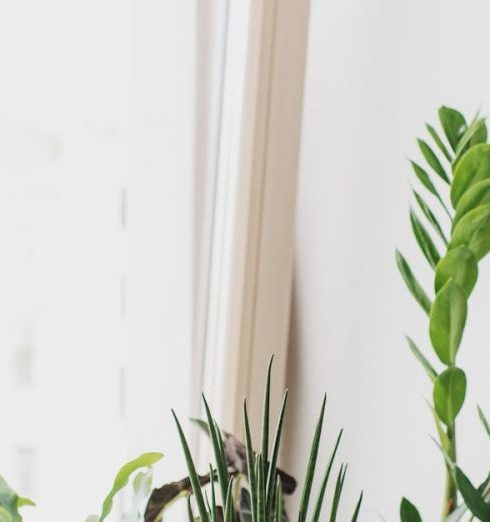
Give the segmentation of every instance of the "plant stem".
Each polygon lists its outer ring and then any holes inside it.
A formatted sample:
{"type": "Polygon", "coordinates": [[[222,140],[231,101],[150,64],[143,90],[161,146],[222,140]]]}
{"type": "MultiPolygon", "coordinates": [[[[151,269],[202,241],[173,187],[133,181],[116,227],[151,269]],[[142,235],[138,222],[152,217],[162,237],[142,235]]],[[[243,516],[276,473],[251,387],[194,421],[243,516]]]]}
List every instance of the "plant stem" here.
{"type": "MultiPolygon", "coordinates": [[[[442,517],[442,521],[452,512],[453,512],[457,505],[457,488],[449,465],[446,463],[446,475],[444,499],[442,517]]],[[[455,424],[447,427],[447,434],[450,445],[449,450],[449,456],[452,462],[455,462],[457,454],[456,449],[456,431],[455,424]]]]}

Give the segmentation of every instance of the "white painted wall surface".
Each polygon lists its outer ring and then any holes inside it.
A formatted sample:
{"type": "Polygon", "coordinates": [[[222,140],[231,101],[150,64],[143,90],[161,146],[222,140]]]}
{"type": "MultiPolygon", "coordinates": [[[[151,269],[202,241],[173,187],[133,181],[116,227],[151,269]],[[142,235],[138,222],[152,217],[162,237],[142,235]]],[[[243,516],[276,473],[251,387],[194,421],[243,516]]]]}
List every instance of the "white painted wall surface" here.
{"type": "Polygon", "coordinates": [[[194,164],[194,110],[195,2],[161,2],[157,0],[90,0],[83,2],[60,0],[0,2],[0,140],[0,471],[21,493],[35,498],[39,508],[25,513],[28,521],[80,520],[99,508],[120,464],[141,451],[163,450],[167,459],[158,467],[157,480],[179,478],[185,468],[170,411],[173,406],[184,420],[190,412],[191,270],[194,164]],[[121,225],[121,189],[127,187],[127,226],[121,225]]]}
{"type": "MultiPolygon", "coordinates": [[[[310,35],[297,215],[296,269],[288,383],[292,394],[285,465],[299,477],[303,472],[309,441],[302,435],[307,428],[312,433],[324,390],[328,392],[327,432],[330,442],[341,425],[346,429],[342,457],[350,462],[346,491],[351,504],[361,487],[367,493],[362,520],[397,520],[400,497],[405,494],[419,506],[425,520],[436,520],[440,511],[442,490],[442,459],[429,435],[434,433],[431,416],[423,400],[432,394],[428,380],[405,346],[403,332],[410,333],[427,349],[426,320],[403,286],[393,261],[395,246],[403,250],[428,288],[430,276],[409,232],[408,215],[410,176],[406,156],[417,156],[415,138],[424,132],[423,123],[434,120],[439,104],[455,105],[471,115],[480,107],[490,114],[490,71],[487,65],[489,3],[484,0],[455,1],[349,0],[341,2],[312,1],[310,35]]],[[[477,400],[490,412],[488,317],[490,297],[490,262],[482,262],[480,282],[470,302],[469,321],[460,354],[460,364],[467,372],[470,384],[466,406],[460,418],[460,461],[475,481],[482,478],[489,465],[488,444],[474,412],[477,400]]]]}

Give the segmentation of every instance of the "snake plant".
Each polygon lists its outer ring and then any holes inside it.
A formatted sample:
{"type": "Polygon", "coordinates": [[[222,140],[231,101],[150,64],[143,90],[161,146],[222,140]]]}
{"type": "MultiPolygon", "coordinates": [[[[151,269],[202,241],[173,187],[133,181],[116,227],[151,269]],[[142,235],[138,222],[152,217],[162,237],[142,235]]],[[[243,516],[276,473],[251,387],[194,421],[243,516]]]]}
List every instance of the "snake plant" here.
{"type": "MultiPolygon", "coordinates": [[[[193,493],[195,508],[191,504],[189,495],[188,512],[189,522],[197,520],[201,522],[267,522],[288,520],[282,495],[292,493],[296,485],[295,480],[277,467],[284,417],[287,401],[287,390],[284,395],[275,433],[270,445],[270,393],[271,363],[268,369],[265,389],[260,450],[255,452],[252,446],[246,402],[243,409],[245,444],[241,443],[219,428],[204,397],[206,420],[198,422],[208,433],[211,440],[214,454],[214,465],[206,477],[199,476],[179,419],[174,415],[188,468],[189,477],[186,494],[193,493]],[[211,483],[210,494],[203,490],[203,483],[211,483]],[[216,499],[221,498],[221,503],[216,499]]],[[[312,442],[297,518],[298,522],[326,520],[327,514],[323,512],[327,490],[342,432],[338,436],[332,452],[325,466],[319,490],[313,499],[313,480],[317,466],[326,402],[324,397],[312,442]]],[[[347,466],[343,463],[338,468],[327,518],[332,522],[338,521],[338,512],[346,476],[347,466]]],[[[159,522],[165,506],[159,499],[165,497],[164,489],[177,483],[155,490],[148,504],[145,522],[159,522]]],[[[351,522],[357,522],[362,502],[362,492],[352,512],[351,522]]]]}
{"type": "MultiPolygon", "coordinates": [[[[439,110],[439,118],[442,134],[430,125],[426,126],[430,140],[417,140],[424,163],[411,162],[415,182],[420,188],[413,190],[414,205],[409,214],[411,228],[420,252],[432,271],[433,287],[431,291],[425,290],[401,252],[396,252],[397,263],[405,284],[426,316],[428,338],[424,342],[430,342],[432,353],[422,350],[412,338],[407,337],[408,346],[422,366],[432,384],[432,397],[431,406],[436,426],[438,441],[444,459],[445,473],[442,519],[453,522],[462,519],[469,510],[470,518],[490,522],[489,478],[476,488],[459,467],[457,461],[457,418],[464,404],[468,378],[458,363],[458,355],[467,319],[469,299],[478,279],[479,262],[490,252],[490,146],[487,142],[487,130],[485,119],[477,116],[470,122],[457,110],[442,106],[439,110]]],[[[401,522],[416,522],[422,520],[419,512],[409,500],[403,499],[400,508],[401,522]]],[[[486,430],[490,434],[489,424],[480,408],[479,415],[486,430]]]]}

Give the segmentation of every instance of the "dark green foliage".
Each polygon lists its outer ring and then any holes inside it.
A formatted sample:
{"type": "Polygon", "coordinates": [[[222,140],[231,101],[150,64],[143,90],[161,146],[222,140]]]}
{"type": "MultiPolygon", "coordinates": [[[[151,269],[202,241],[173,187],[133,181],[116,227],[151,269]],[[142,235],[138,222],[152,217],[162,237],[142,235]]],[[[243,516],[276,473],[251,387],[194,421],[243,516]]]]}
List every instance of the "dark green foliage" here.
{"type": "MultiPolygon", "coordinates": [[[[216,477],[212,471],[207,476],[213,485],[210,503],[202,488],[206,482],[197,473],[186,438],[176,416],[175,419],[188,468],[189,478],[199,517],[200,522],[214,522],[222,511],[225,522],[285,522],[287,518],[284,507],[283,493],[292,493],[294,480],[277,467],[277,463],[284,423],[284,417],[287,401],[287,392],[285,393],[278,419],[273,442],[271,448],[264,442],[264,438],[269,439],[270,389],[271,368],[270,365],[267,374],[262,423],[262,438],[261,447],[271,459],[266,463],[262,451],[257,454],[253,451],[246,404],[244,404],[244,427],[246,444],[244,445],[228,434],[219,430],[206,402],[205,407],[208,423],[199,422],[200,426],[209,434],[213,447],[217,470],[216,477]],[[214,490],[214,482],[216,478],[221,488],[227,484],[222,507],[217,505],[214,490]],[[227,476],[224,480],[218,469],[224,462],[227,470],[227,476]],[[240,454],[240,462],[230,462],[230,454],[240,454]],[[235,451],[226,451],[231,439],[235,451]]],[[[312,492],[315,472],[317,464],[326,403],[324,398],[315,431],[309,458],[298,517],[298,522],[306,521],[312,492]]],[[[325,472],[314,508],[312,522],[318,522],[325,498],[326,489],[342,434],[339,434],[333,451],[327,463],[325,472]]],[[[346,478],[347,466],[342,464],[339,469],[331,501],[329,520],[335,522],[338,518],[338,511],[346,478]]],[[[360,510],[362,499],[361,495],[353,511],[353,521],[357,520],[360,510]]],[[[145,522],[157,522],[157,518],[145,517],[145,522]]],[[[189,504],[190,514],[192,509],[189,504]]]]}

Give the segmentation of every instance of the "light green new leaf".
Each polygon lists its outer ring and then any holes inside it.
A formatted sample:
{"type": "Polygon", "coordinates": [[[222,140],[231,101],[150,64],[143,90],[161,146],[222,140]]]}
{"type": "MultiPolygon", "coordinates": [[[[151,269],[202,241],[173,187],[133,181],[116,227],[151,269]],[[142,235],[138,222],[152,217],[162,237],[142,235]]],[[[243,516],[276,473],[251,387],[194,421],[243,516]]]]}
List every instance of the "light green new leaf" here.
{"type": "Polygon", "coordinates": [[[410,209],[410,219],[414,235],[419,246],[422,252],[432,268],[435,268],[440,259],[440,255],[436,247],[429,234],[412,209],[410,209]]]}
{"type": "Polygon", "coordinates": [[[118,472],[114,481],[112,489],[103,502],[102,511],[101,515],[97,520],[101,522],[107,518],[112,509],[114,497],[120,491],[127,485],[132,474],[139,469],[149,467],[160,461],[164,456],[160,453],[145,453],[125,464],[118,472]]]}
{"type": "Polygon", "coordinates": [[[457,110],[444,106],[439,109],[439,116],[440,122],[446,137],[452,148],[455,151],[466,128],[466,122],[464,116],[457,110]]]}
{"type": "Polygon", "coordinates": [[[478,266],[474,253],[465,246],[461,246],[448,251],[445,257],[441,259],[436,268],[435,281],[435,288],[436,294],[451,278],[456,283],[460,285],[465,292],[468,298],[476,283],[478,276],[478,266]]]}
{"type": "Polygon", "coordinates": [[[18,497],[17,500],[17,507],[20,508],[25,506],[34,507],[36,506],[35,502],[28,498],[24,497],[18,497]]]}
{"type": "Polygon", "coordinates": [[[490,144],[479,144],[469,149],[461,158],[455,169],[454,177],[451,189],[451,201],[455,209],[464,193],[477,183],[486,179],[490,179],[490,144]]]}
{"type": "Polygon", "coordinates": [[[490,204],[490,179],[486,179],[475,184],[465,192],[458,202],[453,222],[453,229],[463,216],[465,216],[470,211],[478,207],[485,205],[490,204]]]}
{"type": "Polygon", "coordinates": [[[452,162],[452,158],[446,147],[444,143],[437,132],[431,125],[427,124],[426,123],[426,128],[436,144],[447,160],[450,164],[452,162]]]}
{"type": "Polygon", "coordinates": [[[458,488],[468,508],[477,518],[483,522],[490,522],[490,507],[486,502],[481,492],[473,486],[468,478],[459,467],[455,467],[455,477],[458,488]]]}
{"type": "Polygon", "coordinates": [[[478,262],[490,251],[490,203],[476,208],[465,215],[454,228],[453,235],[449,247],[454,248],[465,244],[474,254],[478,262]]]}
{"type": "Polygon", "coordinates": [[[428,144],[422,139],[418,139],[417,142],[419,146],[421,152],[427,162],[437,175],[444,181],[449,184],[450,182],[444,168],[436,155],[428,144]]]}
{"type": "Polygon", "coordinates": [[[403,498],[400,505],[400,518],[401,522],[422,522],[421,517],[416,507],[407,499],[403,498]]]}
{"type": "Polygon", "coordinates": [[[465,293],[459,285],[450,279],[437,295],[431,308],[430,317],[429,333],[433,347],[439,358],[445,365],[454,365],[455,357],[460,345],[465,325],[467,313],[467,302],[465,293]]]}
{"type": "Polygon", "coordinates": [[[446,246],[448,241],[444,232],[439,222],[434,214],[431,209],[422,197],[415,191],[413,191],[417,202],[425,217],[430,222],[434,229],[441,239],[446,246]]]}
{"type": "Polygon", "coordinates": [[[447,426],[451,426],[454,422],[464,402],[466,391],[466,377],[464,373],[461,369],[454,367],[450,367],[440,374],[437,378],[434,385],[433,396],[434,404],[437,415],[447,426]]]}
{"type": "Polygon", "coordinates": [[[413,296],[425,312],[429,314],[432,303],[426,293],[418,282],[406,260],[402,254],[397,249],[396,254],[396,259],[397,265],[407,287],[413,296]]]}
{"type": "Polygon", "coordinates": [[[420,362],[426,373],[432,381],[433,383],[437,377],[437,373],[433,367],[427,359],[422,353],[415,343],[410,337],[406,336],[407,341],[410,349],[412,353],[417,359],[420,362]]]}
{"type": "Polygon", "coordinates": [[[490,424],[483,411],[481,407],[478,404],[477,408],[479,417],[482,424],[488,436],[490,437],[490,424]]]}

